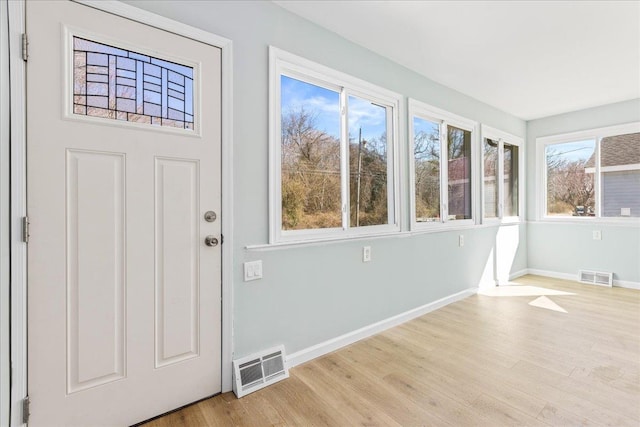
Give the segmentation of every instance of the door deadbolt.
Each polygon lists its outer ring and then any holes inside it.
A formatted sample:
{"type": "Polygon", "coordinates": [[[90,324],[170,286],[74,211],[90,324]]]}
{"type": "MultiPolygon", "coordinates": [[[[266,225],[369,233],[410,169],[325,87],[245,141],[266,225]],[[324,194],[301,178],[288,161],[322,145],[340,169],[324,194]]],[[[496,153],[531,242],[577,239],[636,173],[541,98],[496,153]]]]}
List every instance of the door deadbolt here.
{"type": "Polygon", "coordinates": [[[209,246],[210,247],[214,247],[218,245],[218,243],[219,243],[217,238],[211,235],[209,235],[205,237],[205,245],[209,246]]]}
{"type": "Polygon", "coordinates": [[[213,222],[216,220],[217,216],[215,212],[213,211],[207,211],[206,213],[205,211],[204,217],[205,221],[209,222],[213,222]]]}

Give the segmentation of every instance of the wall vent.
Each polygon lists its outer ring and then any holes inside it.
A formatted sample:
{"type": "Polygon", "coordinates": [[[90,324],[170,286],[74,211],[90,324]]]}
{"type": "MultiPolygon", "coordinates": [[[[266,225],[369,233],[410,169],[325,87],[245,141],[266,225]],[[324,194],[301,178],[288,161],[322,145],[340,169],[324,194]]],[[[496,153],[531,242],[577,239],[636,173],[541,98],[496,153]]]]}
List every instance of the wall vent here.
{"type": "Polygon", "coordinates": [[[252,355],[237,359],[233,361],[233,390],[238,398],[289,377],[289,373],[286,364],[284,346],[277,346],[252,355]]]}
{"type": "Polygon", "coordinates": [[[612,287],[613,281],[613,273],[609,272],[600,272],[584,270],[579,270],[579,282],[603,286],[612,287]]]}

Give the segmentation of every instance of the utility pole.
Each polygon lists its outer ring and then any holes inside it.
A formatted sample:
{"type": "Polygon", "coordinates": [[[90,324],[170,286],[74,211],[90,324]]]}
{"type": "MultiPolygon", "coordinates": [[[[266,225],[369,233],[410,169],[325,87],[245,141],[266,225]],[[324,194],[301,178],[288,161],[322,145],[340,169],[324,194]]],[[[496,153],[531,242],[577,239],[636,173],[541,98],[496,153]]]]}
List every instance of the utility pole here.
{"type": "Polygon", "coordinates": [[[362,148],[367,142],[362,140],[362,130],[360,126],[359,131],[359,141],[358,162],[357,185],[357,192],[356,215],[356,227],[359,227],[360,205],[361,179],[362,157],[362,148]]]}

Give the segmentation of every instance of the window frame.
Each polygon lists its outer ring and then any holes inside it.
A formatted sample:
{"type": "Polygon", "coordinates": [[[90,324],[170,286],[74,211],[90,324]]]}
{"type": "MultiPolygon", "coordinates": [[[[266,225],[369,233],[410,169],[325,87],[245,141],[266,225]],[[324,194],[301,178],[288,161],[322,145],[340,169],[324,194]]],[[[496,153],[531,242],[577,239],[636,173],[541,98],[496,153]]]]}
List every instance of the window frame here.
{"type": "Polygon", "coordinates": [[[640,217],[602,217],[602,184],[600,160],[600,149],[602,139],[606,137],[635,133],[640,133],[640,122],[631,122],[623,124],[591,129],[580,131],[540,137],[536,138],[536,181],[538,187],[536,193],[536,217],[537,221],[556,222],[597,223],[628,223],[640,225],[640,217]],[[547,214],[547,181],[546,146],[586,140],[595,140],[595,170],[594,174],[595,202],[595,216],[551,216],[547,214]]]}
{"type": "Polygon", "coordinates": [[[478,122],[463,117],[414,99],[408,98],[408,116],[409,136],[407,141],[409,164],[409,187],[410,231],[435,231],[445,229],[465,228],[477,224],[478,188],[477,164],[478,152],[478,122]],[[417,222],[416,217],[414,139],[415,135],[414,126],[414,117],[440,124],[440,221],[424,222],[417,222]],[[471,132],[471,169],[469,174],[471,181],[471,219],[449,220],[448,215],[449,202],[448,191],[448,126],[453,126],[457,128],[471,132]]]}
{"type": "Polygon", "coordinates": [[[403,138],[400,120],[404,113],[402,95],[272,46],[269,47],[269,244],[322,241],[400,233],[403,214],[400,201],[401,193],[399,141],[403,138]],[[322,229],[283,230],[282,225],[281,106],[281,75],[338,92],[340,103],[340,128],[341,202],[342,226],[322,229]],[[349,226],[350,207],[349,192],[349,159],[348,96],[360,97],[386,108],[387,144],[387,202],[389,223],[385,224],[356,227],[349,226]]]}
{"type": "Polygon", "coordinates": [[[497,215],[494,219],[485,217],[484,203],[486,198],[484,184],[484,153],[481,148],[480,171],[480,177],[482,181],[480,185],[481,200],[480,207],[482,222],[484,224],[516,223],[522,221],[524,213],[525,195],[525,186],[524,182],[525,172],[525,160],[524,139],[498,129],[482,124],[481,129],[480,145],[482,148],[486,138],[487,139],[498,141],[498,170],[497,181],[498,189],[497,196],[498,200],[497,215]],[[504,144],[518,147],[518,181],[517,185],[518,197],[518,202],[517,215],[504,216],[504,211],[504,144]]]}

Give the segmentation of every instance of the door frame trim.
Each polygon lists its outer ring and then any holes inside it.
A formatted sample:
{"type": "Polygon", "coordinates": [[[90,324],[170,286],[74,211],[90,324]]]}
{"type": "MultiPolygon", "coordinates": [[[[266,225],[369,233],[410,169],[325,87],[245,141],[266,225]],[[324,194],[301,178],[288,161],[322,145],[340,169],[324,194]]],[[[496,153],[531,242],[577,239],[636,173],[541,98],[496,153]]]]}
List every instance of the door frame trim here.
{"type": "MultiPolygon", "coordinates": [[[[26,68],[21,56],[21,36],[25,29],[26,9],[24,0],[8,2],[11,55],[10,59],[11,127],[11,224],[12,228],[11,247],[11,287],[12,291],[11,358],[13,368],[11,398],[11,426],[22,426],[21,402],[27,393],[27,308],[26,245],[18,239],[21,219],[26,213],[26,68]]],[[[71,0],[78,3],[137,22],[214,46],[221,49],[222,69],[221,91],[222,95],[221,122],[222,126],[221,145],[221,168],[222,188],[221,227],[225,242],[222,246],[221,277],[222,296],[221,307],[221,388],[223,393],[232,390],[233,330],[233,101],[233,46],[231,40],[171,19],[114,0],[71,0]]]]}

